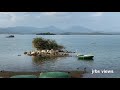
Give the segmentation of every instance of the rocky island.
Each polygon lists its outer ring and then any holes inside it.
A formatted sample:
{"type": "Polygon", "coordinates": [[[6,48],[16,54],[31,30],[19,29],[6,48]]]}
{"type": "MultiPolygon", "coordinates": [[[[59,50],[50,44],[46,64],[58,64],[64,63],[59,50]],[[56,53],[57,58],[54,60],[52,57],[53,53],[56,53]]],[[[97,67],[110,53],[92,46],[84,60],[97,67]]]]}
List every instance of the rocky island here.
{"type": "Polygon", "coordinates": [[[62,50],[65,49],[64,46],[57,44],[55,40],[46,39],[39,37],[41,38],[34,38],[34,40],[32,42],[33,45],[36,49],[37,50],[26,52],[23,53],[26,54],[30,56],[34,56],[47,57],[59,57],[70,56],[69,53],[74,53],[76,52],[71,52],[66,50],[62,50]]]}
{"type": "Polygon", "coordinates": [[[35,35],[56,35],[56,34],[48,32],[46,33],[38,33],[35,35]]]}

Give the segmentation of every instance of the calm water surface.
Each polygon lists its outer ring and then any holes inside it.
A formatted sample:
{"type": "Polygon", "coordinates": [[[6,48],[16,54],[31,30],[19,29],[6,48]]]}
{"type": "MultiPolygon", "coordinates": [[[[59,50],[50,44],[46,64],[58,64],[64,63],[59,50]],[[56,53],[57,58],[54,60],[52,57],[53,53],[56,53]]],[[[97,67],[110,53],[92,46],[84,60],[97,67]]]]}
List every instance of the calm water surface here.
{"type": "Polygon", "coordinates": [[[76,51],[83,54],[92,54],[95,56],[93,61],[88,61],[78,60],[77,57],[72,57],[58,58],[47,60],[40,60],[38,59],[40,58],[27,56],[23,54],[26,51],[34,50],[34,48],[32,46],[32,42],[33,38],[37,37],[41,37],[36,35],[15,35],[15,38],[4,38],[8,35],[1,34],[0,37],[0,70],[15,71],[71,71],[78,70],[77,68],[79,68],[79,70],[82,70],[86,67],[86,69],[88,73],[84,75],[84,78],[92,78],[111,77],[113,78],[120,77],[120,36],[118,35],[53,35],[41,36],[42,37],[51,39],[55,39],[58,43],[63,45],[65,46],[67,50],[74,51],[76,51]],[[93,69],[97,69],[100,70],[105,69],[110,70],[114,70],[114,74],[91,74],[91,70],[93,69]],[[20,54],[22,56],[17,56],[20,54]]]}

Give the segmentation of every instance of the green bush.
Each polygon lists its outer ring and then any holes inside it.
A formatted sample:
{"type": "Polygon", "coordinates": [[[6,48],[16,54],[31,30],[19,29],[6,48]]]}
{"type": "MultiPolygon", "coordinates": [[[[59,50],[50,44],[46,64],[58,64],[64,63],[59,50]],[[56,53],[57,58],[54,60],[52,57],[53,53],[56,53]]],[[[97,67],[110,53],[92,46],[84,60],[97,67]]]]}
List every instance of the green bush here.
{"type": "Polygon", "coordinates": [[[41,50],[45,49],[48,50],[52,49],[55,50],[59,50],[64,48],[64,46],[60,45],[59,46],[55,40],[45,39],[41,37],[40,38],[36,37],[38,38],[34,38],[33,42],[32,40],[33,45],[37,50],[41,50]]]}

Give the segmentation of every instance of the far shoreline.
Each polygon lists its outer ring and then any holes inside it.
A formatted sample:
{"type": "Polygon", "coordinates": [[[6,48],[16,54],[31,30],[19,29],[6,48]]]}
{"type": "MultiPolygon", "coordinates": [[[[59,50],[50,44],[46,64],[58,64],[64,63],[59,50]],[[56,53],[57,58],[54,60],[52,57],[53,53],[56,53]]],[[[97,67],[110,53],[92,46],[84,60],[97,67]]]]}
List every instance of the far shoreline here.
{"type": "Polygon", "coordinates": [[[64,35],[62,36],[67,35],[67,36],[72,35],[77,35],[75,36],[80,35],[120,35],[120,34],[61,34],[49,35],[42,35],[30,34],[24,34],[12,33],[9,34],[5,33],[0,33],[0,35],[30,35],[43,36],[51,36],[64,35]]]}

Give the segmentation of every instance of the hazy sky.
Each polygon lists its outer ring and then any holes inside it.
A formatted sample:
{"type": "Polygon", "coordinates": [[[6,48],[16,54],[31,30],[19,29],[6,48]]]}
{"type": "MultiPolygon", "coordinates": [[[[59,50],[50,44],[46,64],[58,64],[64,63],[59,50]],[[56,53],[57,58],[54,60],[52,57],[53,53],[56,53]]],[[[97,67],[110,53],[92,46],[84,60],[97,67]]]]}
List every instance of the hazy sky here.
{"type": "Polygon", "coordinates": [[[26,26],[41,27],[50,26],[52,25],[61,28],[65,28],[76,25],[82,26],[95,30],[109,31],[109,30],[113,31],[112,30],[120,31],[120,12],[0,12],[0,27],[4,27],[21,26],[26,26]]]}

